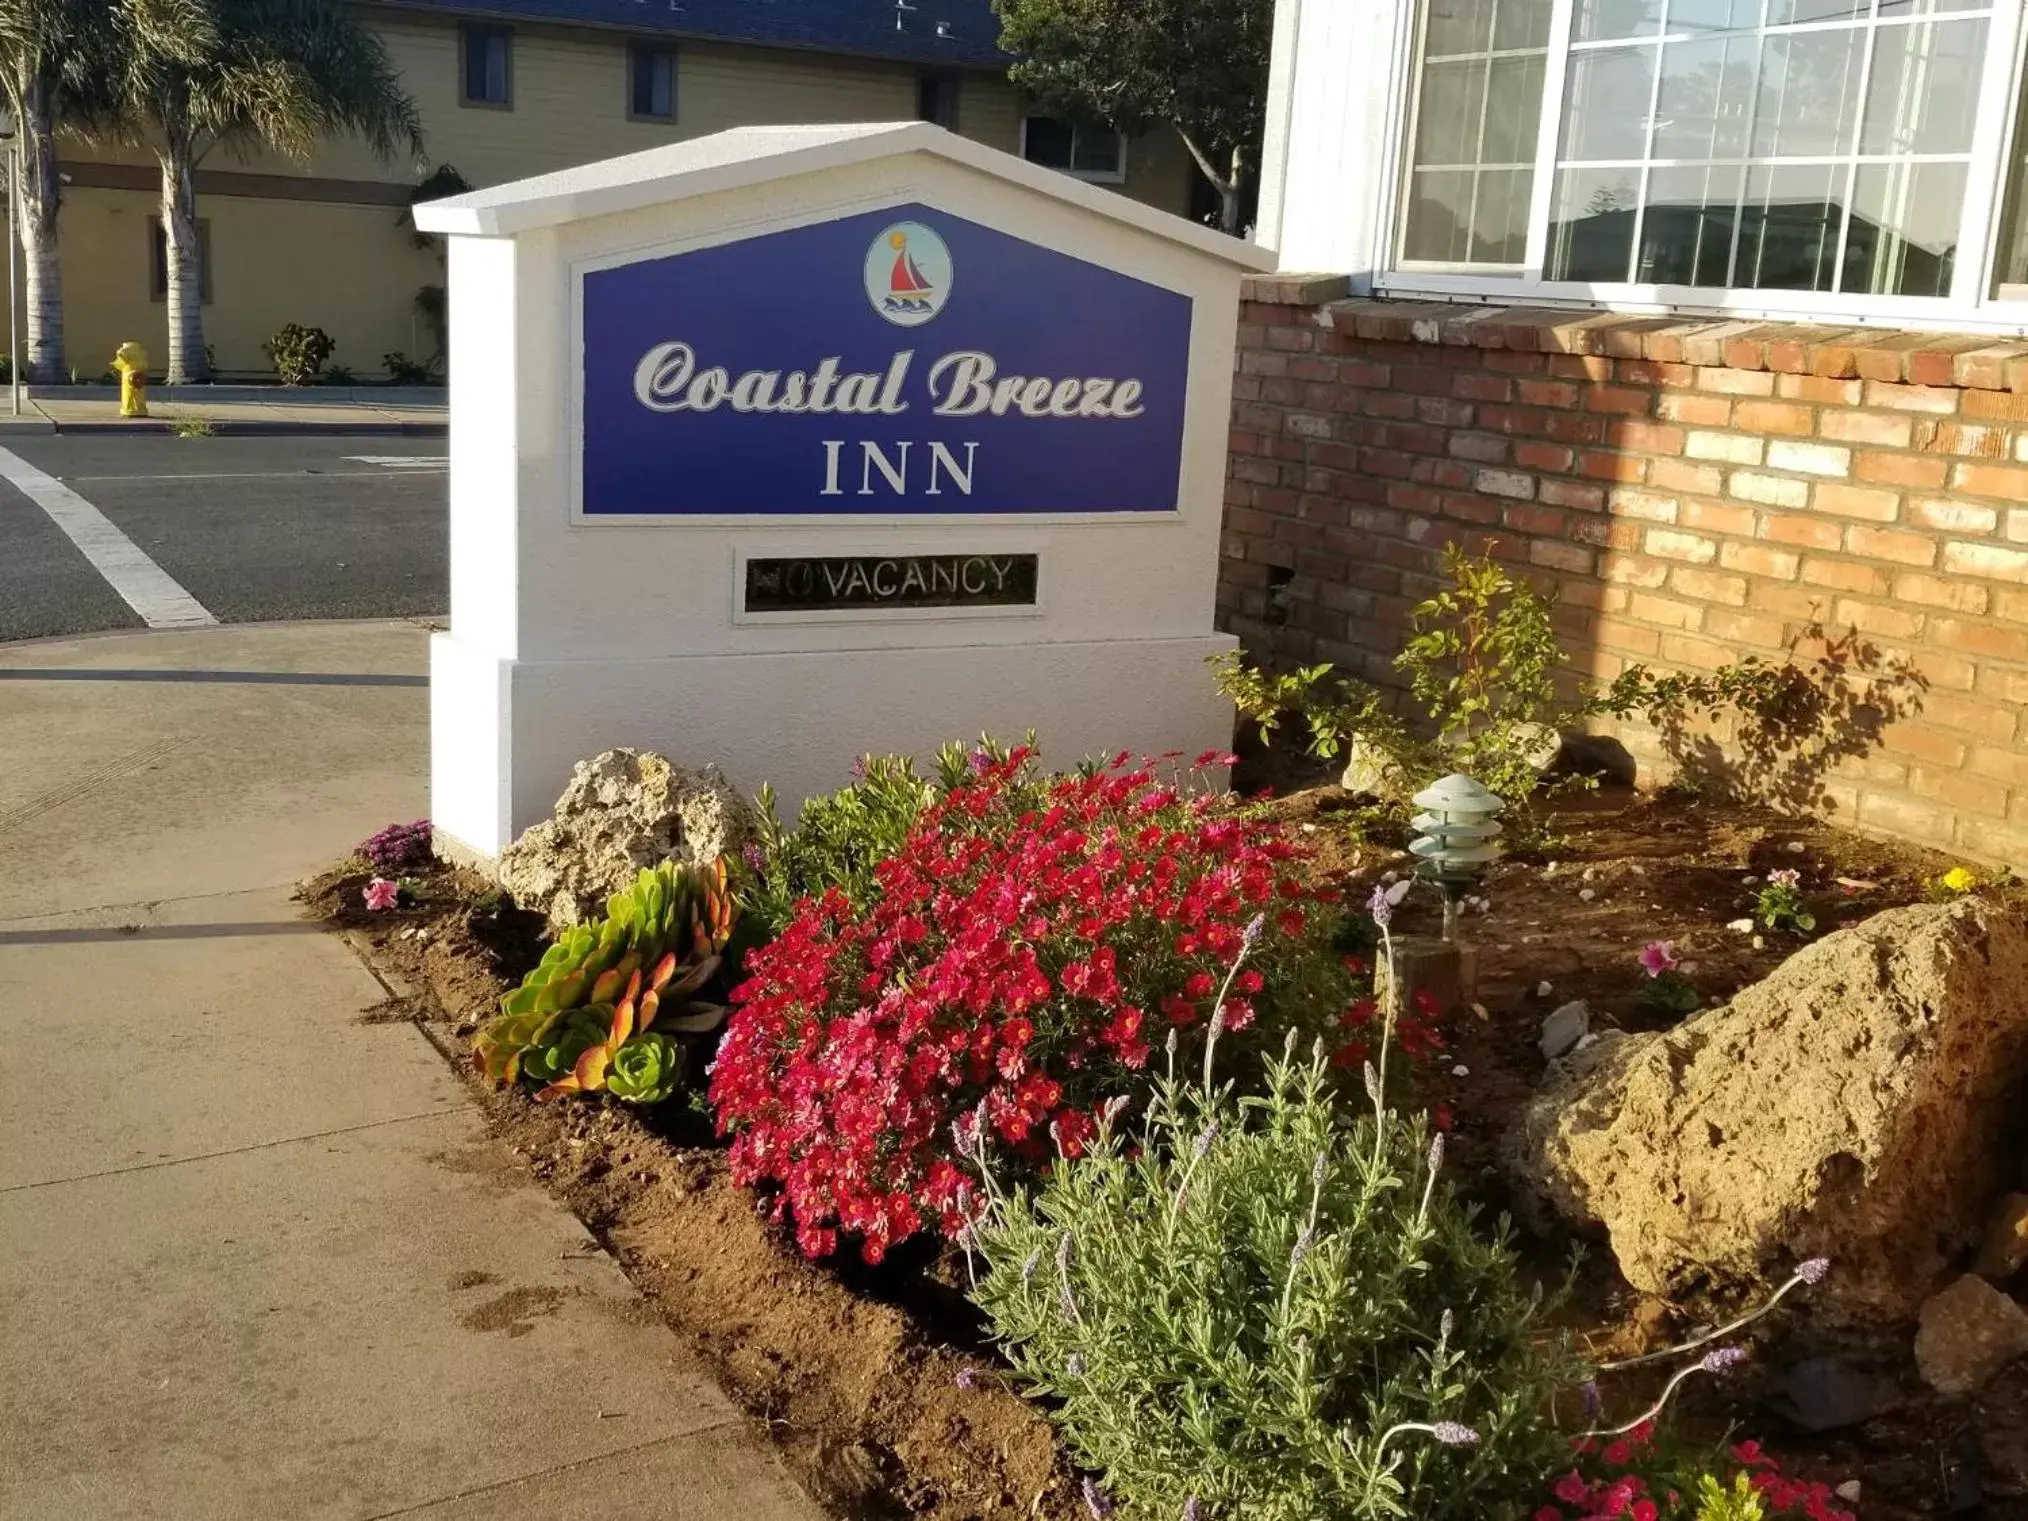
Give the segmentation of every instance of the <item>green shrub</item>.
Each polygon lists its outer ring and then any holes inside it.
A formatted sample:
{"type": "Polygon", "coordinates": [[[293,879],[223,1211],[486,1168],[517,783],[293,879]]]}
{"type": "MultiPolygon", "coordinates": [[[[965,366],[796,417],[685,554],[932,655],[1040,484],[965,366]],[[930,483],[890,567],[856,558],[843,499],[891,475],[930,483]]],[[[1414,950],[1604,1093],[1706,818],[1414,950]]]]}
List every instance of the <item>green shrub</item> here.
{"type": "Polygon", "coordinates": [[[292,323],[283,327],[264,343],[263,348],[283,385],[300,386],[315,383],[336,347],[335,341],[320,328],[308,328],[292,323]]]}
{"type": "Polygon", "coordinates": [[[325,369],[321,376],[321,384],[334,387],[345,386],[356,386],[358,382],[356,374],[351,368],[341,365],[334,365],[325,369]]]}
{"type": "Polygon", "coordinates": [[[1568,1451],[1547,1421],[1548,1395],[1569,1371],[1559,1344],[1542,1335],[1504,1228],[1485,1235],[1441,1175],[1442,1147],[1424,1125],[1378,1105],[1348,1125],[1334,1111],[1323,1057],[1271,1063],[1261,1097],[1161,1083],[1145,1123],[1129,1136],[1110,1123],[1081,1158],[1059,1159],[1034,1193],[993,1194],[973,1234],[986,1268],[973,1293],[1022,1381],[1045,1396],[1078,1462],[1097,1471],[1132,1516],[1250,1521],[1337,1521],[1413,1517],[1420,1521],[1498,1521],[1530,1514],[1542,1479],[1568,1451]]]}
{"type": "Polygon", "coordinates": [[[1393,661],[1428,725],[1416,731],[1391,712],[1381,691],[1356,679],[1333,676],[1329,663],[1271,676],[1249,666],[1236,651],[1213,659],[1217,682],[1242,715],[1258,724],[1264,741],[1286,713],[1298,715],[1309,728],[1309,751],[1327,759],[1355,738],[1374,752],[1396,802],[1448,771],[1463,771],[1506,800],[1509,833],[1530,844],[1538,828],[1530,802],[1533,794],[1596,786],[1596,778],[1572,774],[1542,785],[1540,771],[1559,734],[1596,718],[1641,715],[1658,724],[1734,708],[1765,716],[1773,714],[1793,692],[1794,669],[1749,659],[1705,676],[1658,675],[1632,665],[1608,686],[1600,688],[1566,663],[1554,626],[1556,596],[1510,575],[1502,563],[1486,555],[1473,557],[1454,544],[1447,546],[1442,568],[1449,585],[1411,609],[1408,638],[1393,661]]]}
{"type": "Polygon", "coordinates": [[[403,351],[391,351],[383,355],[383,366],[387,373],[389,385],[416,386],[435,384],[438,379],[437,373],[428,362],[412,360],[403,351]]]}

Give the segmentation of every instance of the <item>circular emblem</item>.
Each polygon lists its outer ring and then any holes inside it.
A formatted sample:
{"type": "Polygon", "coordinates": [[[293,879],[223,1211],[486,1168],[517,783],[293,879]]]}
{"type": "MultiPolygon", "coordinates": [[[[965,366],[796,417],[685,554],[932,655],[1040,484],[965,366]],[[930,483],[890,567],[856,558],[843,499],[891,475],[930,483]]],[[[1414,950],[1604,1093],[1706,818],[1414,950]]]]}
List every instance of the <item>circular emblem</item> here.
{"type": "Polygon", "coordinates": [[[912,328],[932,320],[947,304],[953,278],[952,256],[937,232],[919,222],[907,221],[891,225],[876,236],[867,252],[864,267],[865,290],[872,308],[889,323],[912,328]]]}

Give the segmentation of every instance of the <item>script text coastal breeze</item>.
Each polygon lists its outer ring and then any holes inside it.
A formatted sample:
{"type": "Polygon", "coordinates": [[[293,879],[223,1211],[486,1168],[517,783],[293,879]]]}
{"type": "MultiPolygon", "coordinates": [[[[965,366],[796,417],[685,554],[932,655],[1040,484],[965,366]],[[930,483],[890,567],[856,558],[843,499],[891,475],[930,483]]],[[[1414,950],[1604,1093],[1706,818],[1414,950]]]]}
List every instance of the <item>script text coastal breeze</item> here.
{"type": "MultiPolygon", "coordinates": [[[[651,347],[635,365],[634,396],[643,408],[662,413],[710,413],[722,407],[736,413],[899,417],[911,410],[906,385],[916,351],[896,351],[885,371],[844,372],[840,356],[827,356],[808,370],[753,369],[735,376],[723,365],[702,366],[690,344],[675,340],[651,347]]],[[[1007,417],[1118,420],[1143,416],[1143,383],[1134,378],[1001,375],[994,357],[980,350],[959,350],[943,355],[929,367],[926,379],[931,414],[941,418],[1007,417]]],[[[876,475],[896,495],[906,490],[911,440],[859,440],[860,479],[854,495],[874,495],[876,475]]],[[[949,444],[929,442],[930,494],[940,494],[944,477],[963,495],[971,495],[978,458],[976,441],[962,442],[963,463],[949,444]]],[[[840,466],[849,440],[822,440],[823,458],[812,463],[824,478],[820,496],[845,495],[840,466]]]]}

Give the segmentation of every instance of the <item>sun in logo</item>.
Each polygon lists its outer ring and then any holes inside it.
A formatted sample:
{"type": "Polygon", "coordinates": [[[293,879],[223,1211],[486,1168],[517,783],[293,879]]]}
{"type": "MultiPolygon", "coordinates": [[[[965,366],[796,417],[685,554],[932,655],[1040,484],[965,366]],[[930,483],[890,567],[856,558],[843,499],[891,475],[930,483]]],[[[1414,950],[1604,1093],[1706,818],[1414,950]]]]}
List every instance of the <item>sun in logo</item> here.
{"type": "Polygon", "coordinates": [[[929,321],[941,311],[949,298],[953,271],[949,248],[934,230],[918,222],[902,222],[884,229],[868,248],[863,275],[867,297],[875,312],[897,326],[912,327],[929,321]]]}

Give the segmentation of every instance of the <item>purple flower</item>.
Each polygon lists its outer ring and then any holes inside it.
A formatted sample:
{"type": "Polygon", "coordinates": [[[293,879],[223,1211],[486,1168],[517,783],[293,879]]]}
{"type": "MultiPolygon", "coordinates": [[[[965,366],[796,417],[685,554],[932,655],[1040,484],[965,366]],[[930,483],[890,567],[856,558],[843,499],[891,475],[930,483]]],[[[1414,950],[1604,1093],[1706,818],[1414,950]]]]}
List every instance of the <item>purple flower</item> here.
{"type": "Polygon", "coordinates": [[[1214,1120],[1206,1126],[1193,1143],[1192,1152],[1193,1160],[1201,1159],[1206,1153],[1215,1139],[1219,1129],[1218,1122],[1214,1120]]]}
{"type": "Polygon", "coordinates": [[[1376,885],[1368,901],[1368,912],[1377,926],[1384,928],[1390,923],[1393,907],[1385,885],[1376,885]]]}
{"type": "Polygon", "coordinates": [[[1796,1274],[1806,1285],[1814,1286],[1822,1282],[1830,1271],[1831,1263],[1828,1257],[1819,1256],[1807,1260],[1798,1266],[1796,1274]]]}
{"type": "Polygon", "coordinates": [[[1320,1151],[1314,1161],[1312,1171],[1313,1192],[1320,1192],[1326,1179],[1328,1166],[1328,1153],[1320,1151]]]}
{"type": "Polygon", "coordinates": [[[1596,1380],[1587,1380],[1583,1385],[1581,1391],[1584,1409],[1587,1422],[1595,1421],[1602,1411],[1602,1400],[1596,1380]]]}
{"type": "Polygon", "coordinates": [[[1206,1521],[1206,1511],[1202,1504],[1194,1495],[1186,1499],[1182,1514],[1182,1521],[1206,1521]]]}
{"type": "Polygon", "coordinates": [[[1471,1427],[1451,1421],[1439,1421],[1431,1424],[1430,1432],[1438,1442],[1451,1446],[1476,1446],[1480,1440],[1480,1434],[1471,1427]]]}
{"type": "Polygon", "coordinates": [[[1447,1342],[1453,1333],[1455,1321],[1453,1311],[1448,1307],[1441,1312],[1439,1327],[1440,1340],[1447,1342]]]}
{"type": "Polygon", "coordinates": [[[1647,976],[1651,978],[1659,977],[1663,973],[1674,969],[1679,963],[1673,951],[1673,943],[1668,941],[1650,941],[1639,953],[1638,959],[1647,976]]]}
{"type": "Polygon", "coordinates": [[[1243,945],[1250,948],[1258,942],[1264,929],[1266,915],[1263,913],[1257,913],[1249,921],[1243,931],[1243,945]]]}
{"type": "Polygon", "coordinates": [[[1298,1237],[1291,1254],[1290,1267],[1292,1271],[1299,1266],[1311,1249],[1314,1241],[1314,1229],[1306,1223],[1298,1237]]]}
{"type": "Polygon", "coordinates": [[[1445,1137],[1443,1132],[1439,1131],[1432,1136],[1428,1156],[1428,1171],[1434,1175],[1442,1169],[1445,1152],[1445,1137]]]}
{"type": "Polygon", "coordinates": [[[972,1368],[968,1366],[959,1369],[954,1379],[957,1389],[969,1392],[976,1388],[978,1380],[977,1372],[972,1368]]]}
{"type": "Polygon", "coordinates": [[[1055,1263],[1059,1274],[1068,1274],[1073,1245],[1071,1232],[1066,1231],[1061,1234],[1055,1256],[1055,1263]]]}
{"type": "Polygon", "coordinates": [[[1366,1092],[1370,1100],[1377,1105],[1381,1102],[1382,1096],[1381,1082],[1377,1070],[1370,1060],[1364,1063],[1362,1075],[1366,1092]]]}
{"type": "Polygon", "coordinates": [[[993,761],[991,754],[984,748],[976,748],[969,754],[969,766],[975,776],[984,776],[991,768],[993,761]]]}
{"type": "Polygon", "coordinates": [[[1030,1283],[1038,1267],[1042,1254],[1042,1249],[1038,1246],[1029,1255],[1024,1262],[1021,1273],[1021,1279],[1024,1284],[1030,1283]]]}
{"type": "Polygon", "coordinates": [[[1705,1354],[1698,1366],[1707,1373],[1721,1373],[1745,1362],[1749,1355],[1744,1348],[1736,1346],[1717,1347],[1705,1354]]]}
{"type": "Polygon", "coordinates": [[[1068,1357],[1065,1364],[1066,1372],[1071,1378],[1083,1378],[1086,1370],[1086,1361],[1081,1353],[1073,1351],[1068,1357]]]}
{"type": "Polygon", "coordinates": [[[766,862],[766,851],[758,842],[749,842],[742,848],[742,858],[746,866],[755,873],[763,872],[766,862]]]}
{"type": "Polygon", "coordinates": [[[1082,1482],[1082,1493],[1085,1504],[1094,1521],[1106,1521],[1115,1511],[1115,1502],[1102,1490],[1091,1476],[1086,1475],[1082,1482]]]}
{"type": "Polygon", "coordinates": [[[428,864],[433,856],[431,820],[424,818],[405,824],[391,824],[361,844],[359,851],[381,876],[394,877],[405,871],[428,864]]]}

